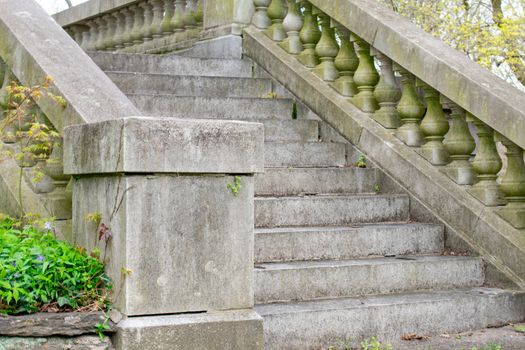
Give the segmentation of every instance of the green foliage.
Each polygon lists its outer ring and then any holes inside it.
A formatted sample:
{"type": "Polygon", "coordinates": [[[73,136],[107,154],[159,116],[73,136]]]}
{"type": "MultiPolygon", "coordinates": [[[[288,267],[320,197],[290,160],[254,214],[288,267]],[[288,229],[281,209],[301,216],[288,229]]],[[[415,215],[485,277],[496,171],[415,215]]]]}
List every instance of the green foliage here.
{"type": "Polygon", "coordinates": [[[235,176],[233,179],[233,183],[229,183],[227,184],[227,188],[231,190],[231,191],[234,196],[238,196],[238,194],[241,188],[242,188],[241,181],[241,177],[239,176],[235,176]]]}
{"type": "Polygon", "coordinates": [[[374,187],[374,192],[377,194],[379,194],[381,190],[380,184],[375,184],[374,187]]]}
{"type": "Polygon", "coordinates": [[[515,332],[521,333],[525,333],[525,325],[518,325],[520,326],[516,326],[513,328],[515,332]]]}
{"type": "MultiPolygon", "coordinates": [[[[493,343],[489,343],[480,347],[479,348],[475,346],[470,349],[471,350],[503,350],[502,346],[498,344],[493,343]]],[[[461,350],[463,350],[462,348],[461,350]]]]}
{"type": "Polygon", "coordinates": [[[367,163],[366,158],[364,155],[360,155],[355,165],[356,167],[361,168],[365,168],[367,167],[367,163]]]}
{"type": "Polygon", "coordinates": [[[52,308],[57,310],[97,310],[105,308],[109,303],[106,295],[112,288],[110,279],[105,275],[103,263],[86,253],[82,248],[74,247],[68,243],[57,239],[52,233],[52,226],[46,223],[43,230],[29,225],[22,227],[20,223],[10,218],[4,218],[0,223],[0,313],[11,314],[31,313],[44,309],[52,308]]]}
{"type": "Polygon", "coordinates": [[[370,340],[366,340],[361,343],[362,349],[365,350],[391,350],[393,349],[391,345],[389,344],[383,344],[380,342],[374,337],[373,336],[370,340]]]}
{"type": "Polygon", "coordinates": [[[298,116],[297,104],[294,100],[292,107],[292,119],[295,120],[299,117],[298,116]]]}

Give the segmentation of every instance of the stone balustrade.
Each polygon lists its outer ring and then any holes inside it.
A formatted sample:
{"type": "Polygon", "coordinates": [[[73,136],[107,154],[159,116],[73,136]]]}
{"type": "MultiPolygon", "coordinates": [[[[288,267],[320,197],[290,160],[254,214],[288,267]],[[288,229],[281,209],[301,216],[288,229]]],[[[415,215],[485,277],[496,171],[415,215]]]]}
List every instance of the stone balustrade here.
{"type": "MultiPolygon", "coordinates": [[[[288,6],[281,0],[264,1],[254,0],[256,10],[252,23],[286,51],[353,104],[415,151],[488,207],[494,207],[498,214],[518,229],[525,229],[525,168],[523,155],[525,111],[500,93],[505,84],[491,77],[493,91],[474,82],[467,81],[461,89],[452,90],[451,86],[459,84],[446,72],[455,68],[451,64],[442,69],[442,80],[433,70],[441,61],[420,62],[394,48],[392,44],[384,43],[374,36],[362,15],[366,13],[374,27],[375,14],[386,11],[373,6],[366,9],[355,1],[343,0],[327,3],[323,1],[288,1],[288,6]],[[464,89],[470,97],[478,96],[479,102],[472,99],[466,103],[464,89]],[[356,18],[358,23],[347,24],[350,18],[356,18]],[[503,145],[504,152],[498,152],[497,144],[503,145]]],[[[467,66],[464,79],[468,80],[468,72],[479,69],[473,63],[460,61],[467,66]]],[[[512,96],[519,97],[518,101],[523,101],[523,94],[509,86],[512,96]]],[[[411,48],[409,37],[398,49],[411,48]]]]}

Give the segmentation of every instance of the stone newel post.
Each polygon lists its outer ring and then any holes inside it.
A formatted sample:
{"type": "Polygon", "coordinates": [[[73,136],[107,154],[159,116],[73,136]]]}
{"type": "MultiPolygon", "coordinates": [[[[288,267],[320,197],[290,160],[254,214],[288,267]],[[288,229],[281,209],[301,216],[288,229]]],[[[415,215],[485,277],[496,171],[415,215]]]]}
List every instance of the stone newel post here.
{"type": "Polygon", "coordinates": [[[263,133],[262,124],[224,121],[132,117],[92,124],[78,125],[66,128],[64,144],[65,172],[74,175],[73,200],[73,230],[76,243],[90,250],[98,245],[107,262],[107,270],[114,282],[115,307],[124,315],[116,339],[117,349],[173,349],[177,348],[236,349],[263,349],[262,320],[253,310],[254,173],[263,171],[263,133]],[[97,225],[85,219],[89,213],[101,213],[101,224],[107,225],[112,236],[107,243],[97,235],[97,225]]]}

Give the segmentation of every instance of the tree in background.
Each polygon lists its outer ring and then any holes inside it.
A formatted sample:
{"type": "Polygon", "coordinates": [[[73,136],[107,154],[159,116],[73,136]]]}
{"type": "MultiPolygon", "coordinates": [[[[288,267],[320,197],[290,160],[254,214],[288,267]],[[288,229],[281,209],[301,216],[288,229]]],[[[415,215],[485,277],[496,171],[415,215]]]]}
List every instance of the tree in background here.
{"type": "Polygon", "coordinates": [[[407,17],[424,30],[441,39],[451,46],[465,53],[473,60],[519,88],[525,91],[525,0],[377,0],[403,16],[407,17]]]}

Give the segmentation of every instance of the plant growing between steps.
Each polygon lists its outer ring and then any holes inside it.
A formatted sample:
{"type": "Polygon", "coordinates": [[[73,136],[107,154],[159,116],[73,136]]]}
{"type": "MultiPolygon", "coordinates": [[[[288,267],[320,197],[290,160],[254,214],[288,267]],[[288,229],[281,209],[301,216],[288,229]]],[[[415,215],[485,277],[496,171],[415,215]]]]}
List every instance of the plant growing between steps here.
{"type": "Polygon", "coordinates": [[[229,189],[232,193],[234,196],[238,196],[239,192],[242,187],[241,182],[241,177],[239,176],[234,176],[233,181],[232,183],[228,183],[227,185],[227,189],[229,189]]]}
{"type": "Polygon", "coordinates": [[[49,91],[53,80],[49,75],[42,84],[30,87],[26,87],[13,80],[2,92],[3,97],[0,101],[2,112],[0,123],[0,138],[6,143],[13,143],[18,142],[19,146],[3,147],[2,152],[3,157],[14,159],[20,166],[18,184],[18,198],[21,216],[22,218],[26,216],[23,203],[22,188],[22,182],[24,167],[32,166],[33,176],[32,181],[36,183],[40,182],[44,176],[43,170],[48,163],[53,162],[49,158],[54,147],[60,146],[60,136],[57,130],[53,128],[47,118],[40,110],[37,103],[44,95],[62,108],[66,108],[66,101],[60,96],[55,95],[49,91]]]}
{"type": "Polygon", "coordinates": [[[356,167],[361,168],[367,168],[367,164],[366,157],[362,154],[361,154],[358,159],[356,163],[355,164],[356,167]]]}

